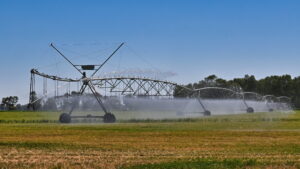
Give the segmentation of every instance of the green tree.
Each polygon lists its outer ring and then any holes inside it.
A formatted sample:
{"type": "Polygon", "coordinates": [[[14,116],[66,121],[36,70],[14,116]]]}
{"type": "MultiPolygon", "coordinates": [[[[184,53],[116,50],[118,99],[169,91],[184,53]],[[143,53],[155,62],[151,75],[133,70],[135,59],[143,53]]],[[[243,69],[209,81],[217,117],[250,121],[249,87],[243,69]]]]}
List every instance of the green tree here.
{"type": "Polygon", "coordinates": [[[16,109],[16,105],[18,101],[18,97],[16,96],[8,96],[10,97],[6,97],[2,98],[2,104],[9,110],[14,110],[16,109]]]}

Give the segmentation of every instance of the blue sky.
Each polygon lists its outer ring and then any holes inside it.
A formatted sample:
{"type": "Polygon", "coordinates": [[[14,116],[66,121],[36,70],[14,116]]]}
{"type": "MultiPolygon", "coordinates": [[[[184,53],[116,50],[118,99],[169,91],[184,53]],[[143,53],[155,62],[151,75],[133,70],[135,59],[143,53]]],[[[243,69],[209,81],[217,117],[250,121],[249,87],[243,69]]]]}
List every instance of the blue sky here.
{"type": "MultiPolygon", "coordinates": [[[[62,50],[66,48],[83,52],[87,49],[89,44],[94,44],[95,49],[100,49],[108,43],[111,50],[120,42],[124,42],[149,64],[147,65],[159,70],[176,72],[177,76],[168,79],[180,83],[196,82],[209,75],[214,74],[225,79],[229,79],[250,74],[260,78],[271,75],[291,74],[293,76],[299,76],[300,33],[300,1],[292,0],[247,0],[243,1],[237,0],[192,0],[154,0],[150,1],[140,0],[109,0],[105,1],[99,0],[30,0],[24,1],[0,0],[0,50],[1,64],[0,69],[1,73],[0,97],[11,95],[17,95],[23,98],[27,97],[29,85],[29,69],[41,67],[63,61],[49,46],[50,42],[57,44],[62,50]],[[82,45],[69,45],[78,43],[82,45]]],[[[121,52],[104,71],[113,71],[120,54],[126,68],[147,68],[137,62],[128,48],[124,48],[121,52]]],[[[55,68],[47,73],[67,76],[73,71],[71,67],[61,65],[60,69],[55,68]]]]}

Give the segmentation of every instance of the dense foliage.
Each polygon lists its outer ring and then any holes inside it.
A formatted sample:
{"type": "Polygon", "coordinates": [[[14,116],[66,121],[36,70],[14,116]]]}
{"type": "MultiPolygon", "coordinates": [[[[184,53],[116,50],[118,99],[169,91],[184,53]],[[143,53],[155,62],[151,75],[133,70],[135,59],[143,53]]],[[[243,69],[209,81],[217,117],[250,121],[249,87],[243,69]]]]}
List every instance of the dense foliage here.
{"type": "Polygon", "coordinates": [[[18,101],[19,100],[17,96],[8,96],[10,97],[6,97],[2,98],[1,107],[1,109],[5,109],[12,110],[16,109],[16,105],[18,101]]]}
{"type": "MultiPolygon", "coordinates": [[[[289,75],[275,76],[269,76],[265,78],[258,80],[252,75],[246,75],[242,78],[235,78],[231,80],[227,80],[219,78],[215,75],[211,75],[202,80],[197,83],[189,84],[184,86],[191,89],[195,89],[205,87],[222,87],[231,89],[239,92],[243,91],[250,92],[256,92],[262,95],[286,96],[292,98],[292,102],[295,107],[300,107],[300,77],[293,78],[289,75]]],[[[175,96],[180,97],[185,97],[189,96],[190,92],[179,87],[175,88],[175,96]]]]}

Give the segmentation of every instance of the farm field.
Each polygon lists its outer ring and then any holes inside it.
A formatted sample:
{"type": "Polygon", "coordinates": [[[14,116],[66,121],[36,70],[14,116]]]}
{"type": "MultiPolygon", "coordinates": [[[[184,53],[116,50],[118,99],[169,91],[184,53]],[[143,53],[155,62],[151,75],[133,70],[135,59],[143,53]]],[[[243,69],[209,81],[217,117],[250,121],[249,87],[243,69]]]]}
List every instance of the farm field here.
{"type": "Polygon", "coordinates": [[[122,121],[114,124],[90,123],[58,124],[57,119],[59,114],[55,112],[0,112],[0,168],[300,168],[300,111],[293,113],[261,113],[204,117],[195,119],[163,120],[134,120],[122,121]]]}

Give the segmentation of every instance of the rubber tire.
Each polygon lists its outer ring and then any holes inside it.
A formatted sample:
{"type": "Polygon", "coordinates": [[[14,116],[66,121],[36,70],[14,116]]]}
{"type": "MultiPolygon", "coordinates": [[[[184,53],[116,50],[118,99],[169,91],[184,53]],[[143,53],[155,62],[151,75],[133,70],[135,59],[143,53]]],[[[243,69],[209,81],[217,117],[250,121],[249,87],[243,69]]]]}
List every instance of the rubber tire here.
{"type": "Polygon", "coordinates": [[[247,109],[247,113],[254,113],[254,109],[252,107],[248,107],[247,109]]]}
{"type": "Polygon", "coordinates": [[[274,111],[271,107],[269,110],[269,112],[273,112],[274,111]]]}
{"type": "Polygon", "coordinates": [[[211,112],[208,110],[207,110],[203,112],[203,115],[206,116],[211,116],[211,112]]]}
{"type": "Polygon", "coordinates": [[[114,114],[110,113],[106,113],[103,117],[103,122],[106,123],[115,123],[116,121],[116,116],[115,118],[114,114]]]}
{"type": "Polygon", "coordinates": [[[66,113],[62,113],[59,118],[60,123],[70,123],[71,122],[71,118],[70,114],[66,113]]]}

